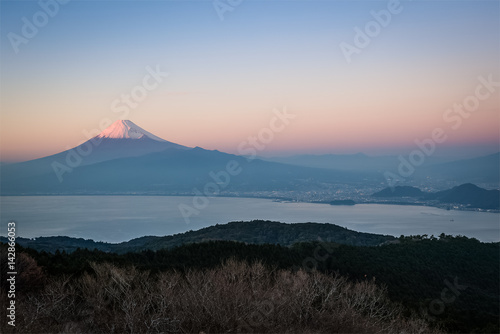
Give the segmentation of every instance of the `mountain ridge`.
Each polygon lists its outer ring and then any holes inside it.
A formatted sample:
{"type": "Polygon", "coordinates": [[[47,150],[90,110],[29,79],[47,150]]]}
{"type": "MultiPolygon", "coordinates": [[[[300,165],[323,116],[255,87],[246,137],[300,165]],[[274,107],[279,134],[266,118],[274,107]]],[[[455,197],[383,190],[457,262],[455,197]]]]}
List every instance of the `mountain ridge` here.
{"type": "Polygon", "coordinates": [[[372,197],[383,198],[396,198],[413,197],[421,200],[434,201],[446,204],[459,204],[464,205],[468,208],[476,208],[490,210],[500,210],[500,191],[496,189],[489,190],[482,188],[470,183],[466,183],[447,190],[440,191],[431,193],[422,191],[418,188],[409,186],[397,186],[393,188],[389,187],[373,194],[372,197]]]}
{"type": "Polygon", "coordinates": [[[362,174],[346,171],[338,171],[297,166],[259,160],[260,159],[249,160],[243,157],[214,150],[207,150],[198,147],[193,149],[178,149],[172,148],[135,157],[127,157],[104,161],[80,167],[65,175],[64,182],[58,182],[54,173],[32,177],[27,179],[10,181],[2,179],[2,192],[8,194],[25,194],[32,193],[59,194],[90,193],[109,194],[135,192],[165,193],[192,192],[194,187],[203,187],[209,182],[213,181],[209,174],[224,172],[230,162],[235,163],[241,172],[231,178],[231,182],[222,188],[226,190],[251,191],[272,191],[278,189],[293,189],[298,190],[308,188],[321,187],[321,183],[359,182],[369,180],[380,180],[382,176],[374,174],[366,174],[364,179],[359,179],[362,174]]]}
{"type": "MultiPolygon", "coordinates": [[[[279,244],[283,246],[290,246],[298,242],[313,241],[335,242],[336,243],[357,246],[375,246],[395,240],[393,236],[353,231],[335,224],[323,223],[297,223],[291,224],[272,221],[255,220],[251,221],[235,221],[224,224],[218,224],[192,231],[165,236],[146,236],[115,244],[62,236],[56,237],[42,237],[31,239],[19,237],[15,241],[22,246],[35,249],[39,251],[55,252],[57,250],[71,252],[79,248],[86,248],[90,250],[97,249],[102,251],[119,253],[134,252],[146,250],[157,250],[179,246],[186,244],[220,240],[225,241],[235,241],[253,244],[279,244]]],[[[0,242],[6,242],[6,237],[0,237],[0,242]]]]}
{"type": "MultiPolygon", "coordinates": [[[[315,198],[329,198],[329,194],[346,185],[369,188],[379,185],[387,168],[397,168],[397,157],[371,157],[361,153],[349,155],[308,155],[296,156],[300,161],[260,159],[250,159],[246,157],[198,147],[192,148],[167,141],[145,130],[128,120],[117,120],[96,136],[73,148],[47,157],[14,164],[0,165],[0,187],[2,195],[101,194],[129,194],[133,193],[168,194],[192,194],[195,187],[202,188],[211,180],[208,174],[224,172],[228,163],[234,161],[242,170],[241,175],[233,177],[226,191],[249,192],[280,192],[283,199],[293,192],[320,194],[315,198]]],[[[450,168],[463,177],[476,179],[475,174],[486,181],[498,179],[498,154],[469,160],[453,162],[450,168]],[[485,171],[484,175],[475,171],[485,171]]],[[[436,164],[437,172],[422,166],[414,175],[426,176],[426,182],[435,182],[440,170],[436,164]],[[431,177],[427,177],[426,170],[431,177]]]]}

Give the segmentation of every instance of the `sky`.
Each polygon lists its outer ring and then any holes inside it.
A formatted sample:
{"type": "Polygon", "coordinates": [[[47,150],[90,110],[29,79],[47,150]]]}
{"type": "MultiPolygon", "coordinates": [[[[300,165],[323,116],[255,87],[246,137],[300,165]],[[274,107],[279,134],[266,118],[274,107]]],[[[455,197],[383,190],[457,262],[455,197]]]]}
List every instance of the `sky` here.
{"type": "Polygon", "coordinates": [[[416,142],[433,140],[433,133],[442,132],[435,154],[469,156],[493,153],[499,151],[500,79],[500,3],[496,1],[257,1],[253,0],[159,1],[2,1],[0,5],[0,161],[21,161],[54,154],[76,146],[102,130],[111,120],[128,119],[165,140],[188,146],[238,153],[238,148],[252,137],[258,138],[260,155],[325,154],[347,154],[361,152],[371,155],[398,154],[418,149],[416,142]],[[274,119],[277,113],[294,115],[278,126],[274,119]]]}

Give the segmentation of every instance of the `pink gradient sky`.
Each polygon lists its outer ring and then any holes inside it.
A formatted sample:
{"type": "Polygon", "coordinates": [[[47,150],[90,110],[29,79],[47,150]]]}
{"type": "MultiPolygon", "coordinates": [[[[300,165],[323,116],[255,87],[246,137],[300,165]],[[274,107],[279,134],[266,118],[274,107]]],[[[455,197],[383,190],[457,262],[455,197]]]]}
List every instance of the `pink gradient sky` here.
{"type": "Polygon", "coordinates": [[[236,153],[239,144],[266,127],[273,116],[272,110],[285,108],[297,117],[267,145],[263,155],[277,155],[303,153],[339,153],[396,154],[415,148],[414,140],[428,138],[435,127],[443,128],[448,137],[438,152],[444,154],[447,148],[464,148],[464,154],[477,155],[498,152],[500,101],[499,87],[455,130],[442,118],[446,110],[475,92],[479,76],[492,75],[495,81],[499,81],[500,38],[497,2],[486,1],[477,3],[463,2],[412,3],[348,65],[339,49],[339,42],[352,42],[355,26],[362,26],[370,20],[370,10],[381,10],[383,2],[359,2],[355,5],[338,2],[309,4],[282,2],[269,3],[250,2],[221,23],[212,8],[201,3],[153,2],[147,4],[99,2],[69,4],[16,55],[5,34],[20,30],[21,18],[39,10],[36,3],[21,6],[11,2],[2,5],[0,151],[2,161],[21,161],[57,153],[77,145],[87,139],[82,131],[99,128],[101,119],[127,119],[160,137],[183,145],[236,153]],[[110,103],[142,82],[148,65],[154,68],[157,64],[170,75],[127,115],[113,112],[110,103]]]}

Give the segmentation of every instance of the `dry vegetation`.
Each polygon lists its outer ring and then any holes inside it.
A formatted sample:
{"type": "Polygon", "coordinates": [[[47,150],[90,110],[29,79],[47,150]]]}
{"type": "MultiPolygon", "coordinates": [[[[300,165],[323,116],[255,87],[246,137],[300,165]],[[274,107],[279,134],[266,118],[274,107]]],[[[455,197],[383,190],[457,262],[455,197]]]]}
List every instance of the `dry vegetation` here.
{"type": "MultiPolygon", "coordinates": [[[[388,300],[386,292],[369,281],[352,283],[339,276],[334,277],[315,272],[272,270],[259,263],[251,264],[230,260],[213,269],[183,272],[165,272],[153,275],[132,268],[119,268],[111,264],[91,264],[94,272],[78,277],[61,277],[48,280],[42,287],[43,276],[32,259],[26,256],[22,262],[26,264],[25,272],[32,273],[29,277],[18,278],[24,287],[16,297],[17,303],[16,331],[20,333],[220,333],[250,332],[255,333],[282,333],[286,332],[313,333],[426,333],[431,331],[422,320],[403,318],[399,307],[388,300]]],[[[10,330],[2,318],[2,333],[10,330]]],[[[2,306],[6,301],[6,294],[3,288],[1,294],[2,306]]]]}

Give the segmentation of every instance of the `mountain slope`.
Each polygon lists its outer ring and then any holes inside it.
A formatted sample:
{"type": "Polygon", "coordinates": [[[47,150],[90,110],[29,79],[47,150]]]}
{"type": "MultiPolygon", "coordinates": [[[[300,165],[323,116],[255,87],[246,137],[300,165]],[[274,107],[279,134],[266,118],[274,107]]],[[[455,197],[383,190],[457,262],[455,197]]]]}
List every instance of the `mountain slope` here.
{"type": "MultiPolygon", "coordinates": [[[[457,160],[449,162],[449,159],[432,156],[426,157],[424,165],[417,167],[411,177],[418,179],[427,179],[455,181],[459,183],[499,183],[500,157],[500,153],[496,153],[491,155],[470,159],[457,160]]],[[[368,156],[361,153],[353,154],[337,155],[333,154],[319,155],[313,155],[309,154],[284,157],[279,157],[261,158],[264,160],[308,167],[342,170],[356,171],[375,172],[383,173],[389,171],[398,174],[398,167],[401,163],[400,159],[396,156],[368,156]]]]}
{"type": "Polygon", "coordinates": [[[397,157],[388,156],[378,157],[371,157],[361,153],[356,154],[336,155],[335,154],[317,155],[303,154],[305,155],[297,155],[286,157],[279,157],[263,158],[264,160],[289,164],[300,166],[318,168],[341,170],[370,171],[374,171],[383,172],[392,169],[399,164],[397,157]]]}
{"type": "MultiPolygon", "coordinates": [[[[400,163],[398,156],[371,156],[361,153],[355,154],[331,154],[317,155],[309,154],[297,155],[286,157],[276,157],[264,158],[262,160],[278,162],[307,167],[322,168],[339,170],[362,171],[366,171],[383,173],[387,171],[397,172],[397,169],[400,163]]],[[[438,164],[447,161],[443,158],[433,156],[426,159],[425,165],[428,166],[438,164]]]]}
{"type": "Polygon", "coordinates": [[[98,135],[87,141],[71,149],[43,158],[1,166],[0,183],[2,190],[9,188],[16,180],[22,185],[29,185],[30,180],[36,180],[38,176],[45,178],[51,182],[58,182],[64,179],[65,174],[72,173],[76,168],[114,159],[139,156],[168,149],[188,149],[187,147],[164,140],[150,133],[129,121],[118,120],[98,135]]]}
{"type": "Polygon", "coordinates": [[[407,186],[397,186],[393,188],[388,187],[372,195],[374,197],[422,197],[424,194],[421,190],[415,187],[407,186]]]}
{"type": "Polygon", "coordinates": [[[438,179],[454,181],[460,183],[487,183],[498,184],[500,181],[500,152],[491,155],[470,159],[461,160],[425,167],[417,168],[414,176],[417,177],[424,178],[429,176],[435,179],[438,179]]]}
{"type": "Polygon", "coordinates": [[[429,201],[429,205],[436,201],[440,203],[455,204],[460,204],[470,208],[477,208],[489,210],[500,210],[500,191],[495,189],[491,190],[484,189],[472,184],[468,183],[446,190],[433,193],[429,193],[423,192],[418,188],[406,186],[400,186],[393,188],[388,187],[372,195],[373,197],[384,198],[395,198],[414,197],[424,201],[429,201]]]}
{"type": "Polygon", "coordinates": [[[442,191],[426,196],[426,198],[432,199],[436,199],[443,203],[456,203],[466,205],[474,208],[491,209],[500,209],[500,190],[487,190],[476,186],[476,185],[468,183],[453,188],[448,190],[442,191]]]}
{"type": "Polygon", "coordinates": [[[149,132],[141,128],[129,120],[118,120],[106,129],[99,134],[96,138],[122,139],[135,139],[148,138],[157,141],[162,142],[166,142],[166,140],[156,136],[149,132]]]}
{"type": "MultiPolygon", "coordinates": [[[[289,224],[277,222],[256,220],[245,222],[232,222],[208,227],[195,231],[191,231],[174,235],[161,237],[147,236],[116,244],[107,243],[68,237],[42,237],[34,239],[19,238],[15,239],[22,247],[29,247],[41,251],[54,252],[59,249],[70,252],[80,248],[94,249],[119,253],[133,252],[147,250],[157,250],[174,247],[186,244],[218,240],[236,241],[254,244],[279,244],[283,246],[290,246],[298,242],[315,241],[320,241],[357,246],[374,246],[396,239],[391,236],[358,232],[354,231],[332,224],[308,223],[289,224]]],[[[6,242],[5,237],[0,237],[0,242],[6,242]]]]}
{"type": "Polygon", "coordinates": [[[236,191],[260,191],[320,189],[327,183],[347,183],[380,181],[380,176],[341,171],[309,168],[262,161],[258,159],[250,161],[242,157],[221,152],[195,148],[193,149],[170,149],[137,157],[117,159],[80,167],[65,175],[64,182],[59,182],[53,174],[49,174],[27,178],[13,182],[4,182],[1,187],[4,194],[50,193],[67,194],[95,194],[130,193],[134,192],[167,194],[192,193],[195,186],[201,191],[209,184],[208,193],[218,193],[217,190],[236,191]],[[226,181],[228,164],[233,164],[231,169],[237,172],[226,181]],[[218,182],[224,184],[217,187],[218,182]]]}

